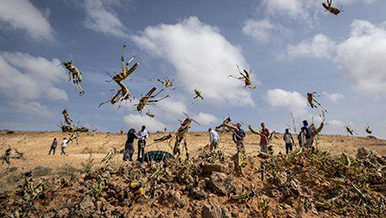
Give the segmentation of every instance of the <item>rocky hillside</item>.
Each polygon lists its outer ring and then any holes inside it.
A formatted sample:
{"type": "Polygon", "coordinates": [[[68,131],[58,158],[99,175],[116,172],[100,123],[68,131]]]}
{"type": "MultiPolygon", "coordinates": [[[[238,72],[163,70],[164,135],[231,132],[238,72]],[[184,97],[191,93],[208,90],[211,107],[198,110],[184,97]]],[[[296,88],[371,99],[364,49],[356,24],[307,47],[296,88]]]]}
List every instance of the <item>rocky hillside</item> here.
{"type": "Polygon", "coordinates": [[[344,155],[334,156],[327,152],[298,149],[290,155],[265,156],[260,154],[249,156],[243,169],[243,176],[235,175],[233,158],[223,152],[209,153],[204,149],[200,150],[194,159],[187,161],[180,161],[173,159],[159,163],[153,162],[149,164],[130,163],[116,164],[112,163],[96,167],[91,157],[84,163],[80,174],[70,168],[60,176],[58,175],[33,179],[33,172],[25,173],[23,177],[24,183],[14,190],[2,193],[0,197],[0,217],[7,217],[161,217],[201,217],[210,218],[235,217],[386,217],[385,201],[386,187],[386,159],[368,149],[360,148],[355,158],[344,155]]]}

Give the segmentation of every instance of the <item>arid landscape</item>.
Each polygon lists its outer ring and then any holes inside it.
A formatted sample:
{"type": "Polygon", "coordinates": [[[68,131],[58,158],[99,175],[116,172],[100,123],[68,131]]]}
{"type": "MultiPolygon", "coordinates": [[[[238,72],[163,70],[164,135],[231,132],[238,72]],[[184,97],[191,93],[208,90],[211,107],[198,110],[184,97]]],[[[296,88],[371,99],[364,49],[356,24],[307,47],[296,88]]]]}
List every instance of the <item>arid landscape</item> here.
{"type": "MultiPolygon", "coordinates": [[[[70,143],[66,150],[68,156],[64,156],[60,155],[60,144],[63,137],[69,138],[71,134],[59,132],[16,132],[10,135],[3,131],[0,135],[0,152],[3,154],[8,147],[15,148],[20,152],[24,154],[22,159],[11,159],[11,163],[12,173],[4,174],[8,166],[6,163],[2,164],[0,169],[2,174],[0,182],[0,186],[1,190],[13,188],[14,183],[9,183],[8,179],[12,177],[16,174],[43,167],[51,169],[50,174],[54,174],[64,166],[69,165],[76,168],[80,168],[83,162],[87,160],[91,154],[98,166],[100,161],[113,148],[117,148],[118,151],[123,150],[126,139],[126,134],[121,135],[116,133],[81,133],[78,145],[75,141],[70,143]],[[55,137],[59,140],[59,144],[56,150],[56,155],[47,155],[52,141],[55,137]]],[[[357,153],[358,148],[365,147],[377,152],[381,155],[386,155],[386,140],[381,140],[362,137],[345,136],[337,135],[321,135],[317,141],[318,150],[326,151],[334,155],[340,155],[344,153],[354,158],[357,153]]],[[[209,137],[207,132],[190,132],[188,136],[188,148],[194,157],[199,150],[205,147],[209,141],[209,137]]],[[[172,148],[174,141],[174,137],[169,146],[168,142],[163,142],[154,144],[152,139],[161,137],[169,133],[158,133],[156,134],[151,134],[145,151],[156,150],[162,150],[172,153],[172,148]]],[[[245,142],[246,151],[248,156],[254,156],[258,154],[260,150],[258,145],[260,137],[248,132],[245,142]]],[[[236,148],[231,139],[231,133],[220,133],[221,142],[219,147],[228,155],[232,155],[236,153],[236,148]]],[[[285,153],[285,146],[282,138],[282,134],[277,134],[270,144],[274,146],[274,154],[285,153]]],[[[122,153],[118,153],[113,159],[117,163],[122,163],[122,153]]],[[[134,157],[137,157],[136,143],[134,157]]]]}
{"type": "MultiPolygon", "coordinates": [[[[333,135],[320,135],[318,141],[318,151],[294,149],[291,155],[286,156],[280,133],[271,141],[275,154],[269,157],[260,156],[258,146],[259,137],[247,132],[246,145],[247,158],[243,176],[237,175],[234,170],[234,164],[231,157],[236,150],[229,133],[220,134],[221,142],[219,151],[214,153],[207,152],[208,132],[190,132],[188,138],[189,148],[193,157],[190,161],[175,161],[151,165],[122,161],[122,155],[119,151],[110,162],[101,164],[100,160],[113,148],[122,149],[127,136],[114,133],[82,133],[78,144],[71,142],[67,149],[68,156],[59,155],[60,145],[56,155],[47,155],[53,137],[60,139],[69,135],[61,132],[1,132],[1,153],[9,147],[23,153],[23,158],[10,160],[10,167],[5,163],[1,165],[0,214],[7,217],[165,217],[203,217],[208,218],[237,217],[343,217],[361,215],[365,217],[385,217],[384,202],[384,172],[386,149],[386,140],[333,135]],[[368,149],[358,154],[358,149],[363,147],[368,149]],[[139,189],[132,189],[133,185],[141,184],[139,189]]],[[[147,150],[163,150],[172,152],[167,143],[151,144],[152,140],[168,133],[151,134],[147,150]]]]}
{"type": "Polygon", "coordinates": [[[378,0],[293,0],[197,1],[79,0],[2,0],[0,9],[0,218],[136,217],[153,218],[179,217],[206,218],[271,217],[279,218],[320,217],[386,217],[386,121],[383,115],[386,107],[386,1],[378,0]],[[51,145],[57,145],[55,154],[50,154],[51,145]],[[286,151],[294,141],[292,152],[286,151]]]}

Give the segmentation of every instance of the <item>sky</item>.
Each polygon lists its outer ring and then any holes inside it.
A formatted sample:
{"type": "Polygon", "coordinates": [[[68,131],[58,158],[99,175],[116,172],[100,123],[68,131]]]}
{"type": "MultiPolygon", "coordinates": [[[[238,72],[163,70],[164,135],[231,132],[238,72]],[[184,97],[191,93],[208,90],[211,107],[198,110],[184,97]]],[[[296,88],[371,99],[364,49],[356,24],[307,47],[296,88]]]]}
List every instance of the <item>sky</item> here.
{"type": "Polygon", "coordinates": [[[121,128],[138,128],[144,124],[152,131],[167,129],[171,131],[176,129],[186,113],[201,124],[192,124],[192,131],[202,131],[220,124],[226,117],[231,116],[234,121],[259,128],[261,122],[265,122],[268,128],[281,132],[287,127],[294,128],[290,113],[294,114],[297,130],[304,119],[320,124],[318,112],[307,105],[306,93],[317,92],[316,100],[327,109],[324,133],[346,135],[345,126],[349,126],[361,136],[366,136],[365,129],[368,124],[378,138],[386,138],[385,94],[386,86],[386,0],[335,0],[332,5],[343,10],[337,17],[324,10],[320,0],[262,0],[258,1],[204,0],[191,1],[183,0],[146,1],[128,0],[0,0],[0,129],[10,129],[32,131],[59,130],[57,124],[63,123],[62,111],[66,108],[73,120],[79,121],[78,125],[102,131],[118,132],[121,128]],[[122,102],[122,106],[107,104],[98,109],[99,104],[110,99],[115,94],[109,90],[118,88],[116,84],[104,82],[109,78],[108,73],[120,72],[120,55],[123,44],[127,44],[125,59],[135,55],[135,61],[141,64],[125,83],[135,99],[130,102],[122,102]],[[135,110],[135,102],[153,86],[163,89],[160,84],[148,79],[175,78],[175,90],[167,89],[159,97],[169,94],[171,97],[147,107],[142,115],[135,110]],[[73,84],[68,81],[68,72],[59,63],[71,60],[82,71],[85,94],[80,96],[73,84]],[[258,85],[255,90],[243,88],[243,82],[227,76],[238,74],[236,64],[243,69],[252,69],[252,83],[258,85]],[[194,89],[200,89],[205,99],[193,101],[194,89]],[[152,118],[145,115],[148,109],[156,116],[152,118]]]}

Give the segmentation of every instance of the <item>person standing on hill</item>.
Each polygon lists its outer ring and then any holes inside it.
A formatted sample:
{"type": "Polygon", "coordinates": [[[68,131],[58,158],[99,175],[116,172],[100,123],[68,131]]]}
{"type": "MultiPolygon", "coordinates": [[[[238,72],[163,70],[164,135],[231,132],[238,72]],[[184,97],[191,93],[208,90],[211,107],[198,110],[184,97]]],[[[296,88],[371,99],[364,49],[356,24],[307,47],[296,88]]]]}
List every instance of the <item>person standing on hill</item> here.
{"type": "Polygon", "coordinates": [[[307,120],[304,120],[303,123],[303,127],[301,128],[300,137],[298,138],[302,139],[300,141],[302,146],[304,146],[306,148],[310,148],[312,145],[311,131],[307,120]]]}
{"type": "Polygon", "coordinates": [[[241,176],[243,176],[244,175],[242,169],[243,166],[245,166],[245,164],[244,160],[246,156],[246,154],[244,144],[245,133],[243,129],[241,128],[241,124],[239,123],[237,123],[236,128],[232,130],[233,132],[232,138],[236,145],[237,151],[236,155],[234,156],[235,160],[235,164],[236,164],[235,168],[236,172],[237,173],[241,176]]]}
{"type": "Polygon", "coordinates": [[[66,155],[67,156],[67,154],[65,152],[65,150],[68,144],[68,140],[64,137],[61,145],[61,155],[66,155]]]}
{"type": "Polygon", "coordinates": [[[210,128],[209,127],[208,133],[209,131],[210,141],[210,151],[213,152],[214,150],[218,148],[218,143],[219,145],[220,138],[218,134],[214,129],[210,128]]]}
{"type": "Polygon", "coordinates": [[[138,139],[138,138],[136,134],[135,129],[132,128],[128,131],[127,136],[127,140],[125,144],[125,147],[123,156],[123,160],[126,161],[131,161],[134,159],[132,159],[134,152],[134,147],[133,142],[134,144],[134,139],[138,139]]]}
{"type": "Polygon", "coordinates": [[[294,142],[292,135],[289,131],[288,127],[286,130],[285,128],[285,132],[284,134],[283,139],[285,142],[286,152],[287,156],[292,150],[294,142]]]}
{"type": "Polygon", "coordinates": [[[52,150],[53,154],[54,155],[55,155],[55,151],[57,147],[58,143],[56,138],[54,138],[53,143],[52,141],[51,147],[48,154],[49,155],[50,155],[52,150]]]}
{"type": "Polygon", "coordinates": [[[265,123],[263,121],[261,124],[261,129],[262,127],[260,134],[260,142],[261,152],[263,152],[267,154],[268,154],[268,150],[269,134],[269,130],[265,127],[265,123]]]}
{"type": "Polygon", "coordinates": [[[147,132],[145,125],[144,127],[143,125],[140,131],[139,131],[137,135],[138,139],[138,159],[141,162],[143,162],[144,158],[144,152],[146,144],[146,140],[149,136],[148,130],[147,132]]]}

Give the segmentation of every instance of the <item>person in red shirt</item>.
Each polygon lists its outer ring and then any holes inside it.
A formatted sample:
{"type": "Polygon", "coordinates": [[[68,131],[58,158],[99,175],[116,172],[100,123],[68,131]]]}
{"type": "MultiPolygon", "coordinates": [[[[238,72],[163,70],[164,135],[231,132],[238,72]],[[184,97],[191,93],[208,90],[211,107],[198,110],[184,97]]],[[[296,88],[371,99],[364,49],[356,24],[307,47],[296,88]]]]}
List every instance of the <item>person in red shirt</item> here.
{"type": "Polygon", "coordinates": [[[260,142],[261,152],[268,153],[268,147],[269,131],[265,126],[264,122],[261,123],[261,129],[262,127],[260,134],[260,142]]]}

